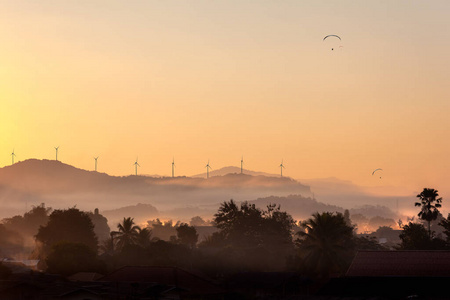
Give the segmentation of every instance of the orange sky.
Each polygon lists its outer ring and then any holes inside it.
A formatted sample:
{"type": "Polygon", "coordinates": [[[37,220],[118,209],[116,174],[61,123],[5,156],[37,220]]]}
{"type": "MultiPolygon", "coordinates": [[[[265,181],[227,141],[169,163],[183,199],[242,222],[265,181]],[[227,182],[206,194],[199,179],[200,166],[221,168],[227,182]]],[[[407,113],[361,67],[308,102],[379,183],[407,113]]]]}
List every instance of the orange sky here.
{"type": "Polygon", "coordinates": [[[213,169],[238,164],[243,154],[246,168],[277,174],[282,158],[286,167],[284,175],[296,178],[338,177],[362,185],[401,186],[415,194],[424,187],[434,187],[450,197],[450,185],[448,178],[450,143],[449,101],[450,49],[450,1],[436,1],[176,1],[0,1],[0,106],[0,166],[10,165],[13,148],[17,156],[16,161],[30,158],[51,159],[55,157],[54,146],[60,146],[58,157],[63,162],[85,169],[94,169],[94,156],[99,156],[98,170],[113,175],[128,175],[134,172],[133,162],[138,156],[141,174],[170,175],[173,156],[177,166],[176,175],[192,175],[204,172],[208,158],[213,169]],[[331,51],[330,45],[321,40],[327,34],[339,34],[343,48],[331,51]],[[370,175],[375,168],[383,168],[383,180],[370,175]]]}

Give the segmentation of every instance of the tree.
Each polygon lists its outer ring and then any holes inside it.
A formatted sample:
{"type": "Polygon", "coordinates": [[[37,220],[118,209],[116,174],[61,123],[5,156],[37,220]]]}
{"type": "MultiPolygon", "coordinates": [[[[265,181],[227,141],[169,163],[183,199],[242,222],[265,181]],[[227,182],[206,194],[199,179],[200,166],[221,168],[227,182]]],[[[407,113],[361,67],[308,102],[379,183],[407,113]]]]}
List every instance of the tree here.
{"type": "Polygon", "coordinates": [[[387,248],[382,245],[378,243],[377,238],[373,236],[363,236],[359,237],[355,237],[355,246],[356,250],[387,250],[387,248]]]}
{"type": "Polygon", "coordinates": [[[399,236],[401,240],[401,244],[399,246],[399,250],[429,250],[431,242],[430,236],[425,228],[422,224],[409,222],[408,224],[403,226],[402,231],[399,236]]]}
{"type": "Polygon", "coordinates": [[[199,216],[195,216],[191,218],[190,223],[191,226],[207,226],[208,224],[204,219],[199,216]]]}
{"type": "Polygon", "coordinates": [[[446,240],[449,245],[450,243],[450,213],[449,213],[446,219],[442,219],[439,224],[441,226],[444,228],[443,232],[446,236],[446,240]]]}
{"type": "Polygon", "coordinates": [[[297,233],[299,237],[296,241],[304,264],[307,270],[320,276],[327,277],[332,273],[336,272],[341,273],[345,271],[349,265],[353,256],[355,246],[353,236],[353,227],[347,225],[345,217],[340,213],[323,212],[325,213],[314,213],[311,218],[299,224],[304,230],[297,233]]]}
{"type": "Polygon", "coordinates": [[[198,235],[196,230],[195,227],[189,225],[185,223],[182,223],[181,225],[176,228],[177,234],[178,240],[179,238],[180,243],[186,245],[191,248],[194,248],[197,243],[198,239],[198,235]]]}
{"type": "Polygon", "coordinates": [[[442,197],[439,197],[438,191],[434,189],[428,188],[424,188],[422,192],[415,197],[420,198],[420,202],[416,202],[414,206],[421,206],[421,210],[418,214],[419,218],[428,222],[428,234],[430,239],[432,238],[431,227],[431,221],[436,220],[439,214],[438,208],[441,208],[442,197]]]}
{"type": "Polygon", "coordinates": [[[231,201],[222,203],[218,212],[214,216],[214,221],[224,237],[234,245],[240,247],[252,247],[256,246],[271,247],[292,243],[292,232],[295,222],[289,214],[280,210],[280,206],[277,207],[275,203],[267,206],[267,210],[264,211],[255,207],[255,204],[250,204],[244,201],[239,208],[233,200],[231,201]]]}
{"type": "Polygon", "coordinates": [[[52,209],[45,206],[44,202],[43,204],[37,206],[33,206],[31,210],[27,212],[22,216],[18,215],[11,218],[7,218],[3,220],[3,224],[9,229],[18,232],[26,237],[34,238],[40,227],[45,225],[48,221],[49,215],[52,209]]]}
{"type": "Polygon", "coordinates": [[[46,272],[59,274],[66,276],[79,272],[94,272],[103,273],[105,270],[105,265],[98,259],[95,251],[85,244],[62,241],[53,245],[46,261],[48,267],[46,272]]]}
{"type": "Polygon", "coordinates": [[[153,236],[162,240],[169,241],[175,238],[176,238],[176,228],[180,225],[180,221],[178,221],[174,224],[172,220],[169,220],[163,223],[157,218],[158,219],[154,220],[147,221],[148,226],[151,228],[153,236]]]}
{"type": "Polygon", "coordinates": [[[148,228],[142,228],[144,229],[140,229],[137,238],[137,244],[144,248],[146,248],[150,246],[151,241],[152,231],[148,228]]]}
{"type": "Polygon", "coordinates": [[[207,242],[202,244],[202,248],[211,248],[207,245],[218,245],[219,252],[223,250],[220,258],[226,259],[229,265],[235,265],[242,269],[259,271],[270,270],[282,270],[285,266],[287,257],[294,254],[294,245],[292,239],[293,229],[295,222],[290,215],[280,210],[280,206],[273,204],[268,205],[266,210],[258,209],[255,205],[244,202],[238,206],[232,199],[231,201],[222,203],[218,211],[214,216],[214,221],[220,232],[213,234],[213,243],[207,242]]]}
{"type": "Polygon", "coordinates": [[[40,227],[35,239],[44,244],[44,251],[48,251],[52,245],[58,242],[63,241],[78,243],[83,243],[96,252],[97,251],[98,241],[94,231],[94,226],[88,214],[76,208],[72,208],[64,210],[56,210],[51,213],[47,225],[40,227]]]}
{"type": "Polygon", "coordinates": [[[124,246],[129,245],[133,245],[138,243],[138,236],[141,229],[140,227],[135,225],[134,218],[128,217],[129,218],[124,218],[122,223],[117,225],[118,231],[113,231],[111,234],[112,237],[114,237],[117,248],[121,250],[124,246]]]}
{"type": "Polygon", "coordinates": [[[115,243],[114,238],[111,234],[110,237],[107,239],[102,241],[99,248],[101,254],[106,255],[112,256],[114,254],[115,248],[115,243]]]}
{"type": "Polygon", "coordinates": [[[108,222],[107,218],[100,214],[98,209],[96,208],[93,213],[89,212],[88,214],[91,219],[94,225],[94,231],[99,241],[102,241],[107,239],[110,238],[110,228],[107,222],[108,222]]]}

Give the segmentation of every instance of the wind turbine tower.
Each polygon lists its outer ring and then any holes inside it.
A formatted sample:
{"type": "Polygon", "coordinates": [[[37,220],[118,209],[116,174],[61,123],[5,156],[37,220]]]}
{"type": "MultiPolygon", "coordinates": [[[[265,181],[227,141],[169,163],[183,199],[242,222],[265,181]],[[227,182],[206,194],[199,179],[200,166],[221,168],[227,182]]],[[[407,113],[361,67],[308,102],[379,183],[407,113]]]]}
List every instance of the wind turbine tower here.
{"type": "Polygon", "coordinates": [[[14,157],[16,156],[14,152],[14,148],[13,151],[11,155],[12,157],[12,164],[14,164],[14,157]]]}
{"type": "Polygon", "coordinates": [[[97,173],[97,161],[99,157],[97,156],[98,157],[94,157],[95,163],[95,170],[97,173]]]}
{"type": "Polygon", "coordinates": [[[58,152],[59,146],[57,147],[55,147],[56,153],[56,161],[58,161],[58,152]]]}
{"type": "Polygon", "coordinates": [[[241,162],[241,174],[243,174],[243,157],[242,155],[241,162]]]}
{"type": "Polygon", "coordinates": [[[281,177],[283,177],[283,173],[282,172],[283,168],[285,168],[283,164],[283,159],[280,165],[281,173],[281,177]]]}
{"type": "Polygon", "coordinates": [[[209,160],[208,159],[208,163],[205,167],[207,168],[207,178],[209,178],[209,169],[212,169],[209,164],[209,160]]]}
{"type": "Polygon", "coordinates": [[[135,166],[135,174],[137,177],[137,167],[139,166],[140,167],[139,163],[138,165],[138,160],[137,158],[134,164],[135,166]]]}
{"type": "Polygon", "coordinates": [[[174,159],[173,157],[172,168],[172,178],[174,178],[174,170],[175,166],[174,159]]]}

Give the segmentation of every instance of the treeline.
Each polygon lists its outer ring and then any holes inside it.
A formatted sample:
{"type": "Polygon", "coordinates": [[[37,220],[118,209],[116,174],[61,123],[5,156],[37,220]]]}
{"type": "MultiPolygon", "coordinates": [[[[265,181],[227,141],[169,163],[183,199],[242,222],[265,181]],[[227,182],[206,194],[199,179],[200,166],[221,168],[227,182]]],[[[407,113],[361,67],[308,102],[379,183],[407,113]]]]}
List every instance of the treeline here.
{"type": "MultiPolygon", "coordinates": [[[[327,277],[332,274],[344,274],[358,250],[388,250],[376,238],[357,234],[349,213],[329,212],[315,213],[308,219],[298,223],[277,204],[269,204],[264,210],[246,202],[239,204],[231,200],[221,204],[213,219],[207,223],[199,218],[193,218],[192,224],[167,222],[163,223],[157,219],[148,222],[146,226],[138,226],[131,217],[126,217],[110,232],[107,221],[97,210],[93,213],[73,208],[53,211],[43,205],[35,207],[23,216],[5,219],[0,227],[0,245],[3,255],[12,248],[20,246],[20,235],[17,231],[33,234],[35,243],[29,258],[40,260],[40,268],[50,273],[69,275],[79,272],[95,272],[104,274],[125,265],[144,265],[175,266],[188,269],[195,269],[217,279],[242,271],[294,271],[309,277],[327,277]],[[213,224],[216,230],[200,242],[195,224],[213,224]]],[[[414,204],[420,208],[417,221],[412,220],[407,224],[401,224],[400,242],[389,250],[450,250],[450,215],[446,218],[441,218],[437,225],[442,229],[442,234],[436,235],[431,224],[438,219],[442,200],[435,189],[426,189],[416,197],[421,200],[414,204]]]]}

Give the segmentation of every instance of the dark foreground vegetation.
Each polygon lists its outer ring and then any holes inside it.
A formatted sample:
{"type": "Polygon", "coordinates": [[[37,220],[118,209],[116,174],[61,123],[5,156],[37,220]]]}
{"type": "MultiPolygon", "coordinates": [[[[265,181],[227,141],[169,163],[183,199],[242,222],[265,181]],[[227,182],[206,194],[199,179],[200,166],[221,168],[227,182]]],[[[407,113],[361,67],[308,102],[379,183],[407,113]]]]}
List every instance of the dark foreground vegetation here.
{"type": "MultiPolygon", "coordinates": [[[[146,227],[137,225],[132,217],[124,217],[121,223],[111,231],[106,220],[99,212],[84,212],[74,207],[63,210],[53,210],[42,204],[23,215],[5,219],[0,226],[0,255],[5,259],[0,266],[0,292],[5,296],[1,299],[14,299],[22,290],[21,299],[61,299],[65,297],[72,299],[133,299],[273,299],[316,295],[331,279],[345,276],[357,253],[369,250],[373,251],[438,250],[445,252],[450,249],[450,215],[445,219],[439,212],[442,200],[436,190],[426,188],[417,196],[419,200],[415,205],[419,207],[418,219],[407,224],[400,224],[402,230],[398,234],[399,244],[380,243],[378,236],[357,234],[349,213],[327,212],[314,213],[309,219],[298,222],[276,204],[268,205],[266,209],[260,209],[246,202],[239,205],[232,200],[222,203],[210,224],[214,227],[214,231],[200,241],[197,229],[209,224],[196,216],[190,224],[155,221],[149,221],[146,227]],[[56,283],[66,287],[67,293],[51,294],[45,287],[56,283]],[[27,287],[18,290],[13,287],[22,284],[27,287]],[[86,289],[86,282],[95,282],[90,288],[86,289]],[[22,267],[29,261],[31,270],[22,267]],[[441,234],[437,235],[434,229],[439,227],[441,234]]],[[[388,236],[395,231],[389,227],[381,227],[378,233],[388,236]]]]}

